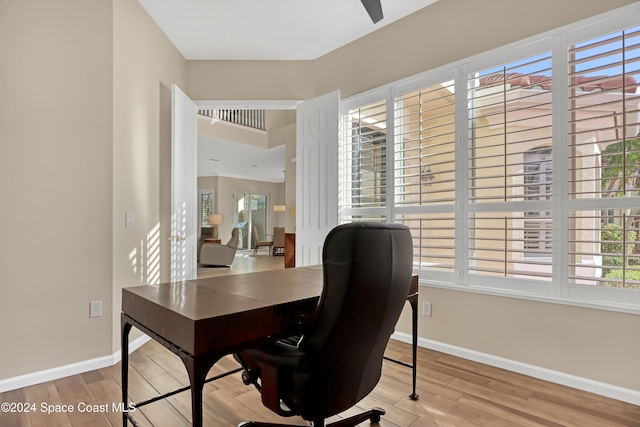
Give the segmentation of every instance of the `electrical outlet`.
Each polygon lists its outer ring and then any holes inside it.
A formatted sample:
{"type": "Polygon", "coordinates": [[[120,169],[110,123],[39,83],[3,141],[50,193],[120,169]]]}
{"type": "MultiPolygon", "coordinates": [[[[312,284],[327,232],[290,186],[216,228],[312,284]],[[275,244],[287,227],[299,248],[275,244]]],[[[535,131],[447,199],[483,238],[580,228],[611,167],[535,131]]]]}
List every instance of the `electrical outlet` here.
{"type": "Polygon", "coordinates": [[[430,302],[423,302],[423,316],[431,317],[432,313],[432,303],[430,302]]]}
{"type": "Polygon", "coordinates": [[[102,315],[102,301],[91,301],[90,304],[90,318],[101,317],[102,315]]]}

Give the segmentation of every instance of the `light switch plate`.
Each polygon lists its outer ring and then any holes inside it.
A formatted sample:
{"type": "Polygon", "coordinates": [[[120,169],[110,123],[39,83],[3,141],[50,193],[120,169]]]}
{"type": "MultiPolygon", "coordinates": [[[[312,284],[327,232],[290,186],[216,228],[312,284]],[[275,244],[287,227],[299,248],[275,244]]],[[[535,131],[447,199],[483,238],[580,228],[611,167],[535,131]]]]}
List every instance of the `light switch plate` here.
{"type": "Polygon", "coordinates": [[[127,212],[126,214],[125,212],[125,226],[126,228],[130,228],[134,227],[135,223],[135,217],[133,213],[131,213],[127,212]]]}

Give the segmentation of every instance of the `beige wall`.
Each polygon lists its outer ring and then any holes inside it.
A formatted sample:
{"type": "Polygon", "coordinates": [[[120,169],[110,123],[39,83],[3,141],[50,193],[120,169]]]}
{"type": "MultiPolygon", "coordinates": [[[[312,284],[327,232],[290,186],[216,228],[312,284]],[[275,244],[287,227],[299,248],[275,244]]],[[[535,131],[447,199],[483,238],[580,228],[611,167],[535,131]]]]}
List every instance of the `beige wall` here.
{"type": "Polygon", "coordinates": [[[313,97],[314,61],[187,61],[187,93],[193,100],[303,100],[313,97]]]}
{"type": "MultiPolygon", "coordinates": [[[[430,287],[421,287],[419,301],[420,310],[424,301],[432,302],[432,317],[419,317],[420,336],[432,340],[580,377],[639,391],[638,366],[640,316],[552,303],[539,302],[430,287]]],[[[403,314],[402,332],[411,332],[409,313],[407,309],[403,314]]]]}
{"type": "Polygon", "coordinates": [[[114,52],[113,79],[114,83],[113,154],[114,186],[113,193],[113,316],[114,320],[112,350],[120,349],[119,335],[122,287],[165,281],[170,279],[169,248],[170,223],[171,85],[175,83],[182,88],[186,88],[186,62],[136,0],[113,0],[114,20],[113,24],[114,52]],[[135,214],[135,228],[124,228],[125,211],[135,214]]]}
{"type": "Polygon", "coordinates": [[[0,380],[111,354],[112,306],[112,110],[112,17],[111,0],[24,1],[0,1],[0,173],[0,223],[4,225],[0,242],[0,340],[4,349],[0,352],[0,380]],[[102,300],[103,317],[89,319],[89,301],[102,300]]]}

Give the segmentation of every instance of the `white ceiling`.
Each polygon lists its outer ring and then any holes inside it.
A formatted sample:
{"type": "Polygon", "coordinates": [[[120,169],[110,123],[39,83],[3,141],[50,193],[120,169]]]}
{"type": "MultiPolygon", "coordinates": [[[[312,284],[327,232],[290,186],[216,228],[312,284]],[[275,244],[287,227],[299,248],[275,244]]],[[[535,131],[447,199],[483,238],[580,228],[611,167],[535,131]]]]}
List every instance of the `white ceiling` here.
{"type": "Polygon", "coordinates": [[[197,168],[199,177],[210,176],[221,176],[271,182],[283,182],[285,166],[285,145],[269,149],[262,148],[245,144],[226,141],[204,136],[198,136],[198,163],[197,168]]]}
{"type": "Polygon", "coordinates": [[[374,25],[360,0],[138,0],[186,59],[191,60],[309,60],[317,58],[433,3],[438,0],[381,0],[384,18],[374,25]]]}

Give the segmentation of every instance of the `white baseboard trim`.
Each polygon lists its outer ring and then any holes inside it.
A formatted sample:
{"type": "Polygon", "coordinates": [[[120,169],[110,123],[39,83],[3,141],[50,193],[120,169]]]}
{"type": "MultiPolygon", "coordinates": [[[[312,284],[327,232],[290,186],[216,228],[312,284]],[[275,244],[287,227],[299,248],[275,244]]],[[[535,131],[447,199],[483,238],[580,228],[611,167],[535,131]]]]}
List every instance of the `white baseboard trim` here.
{"type": "MultiPolygon", "coordinates": [[[[640,406],[640,391],[621,387],[597,381],[512,360],[460,347],[424,338],[418,338],[418,345],[422,347],[507,370],[539,379],[585,391],[640,406]]],[[[410,334],[395,332],[390,338],[403,342],[411,344],[413,339],[410,334]]]]}
{"type": "MultiPolygon", "coordinates": [[[[540,379],[611,398],[640,406],[640,391],[625,388],[596,381],[492,355],[424,338],[418,338],[418,345],[422,347],[518,373],[540,379]]],[[[121,360],[121,352],[117,351],[111,355],[36,372],[2,380],[0,380],[0,392],[5,392],[33,385],[114,365],[121,360]]],[[[151,339],[147,335],[143,335],[132,341],[129,346],[130,354],[151,339]]],[[[410,334],[395,332],[390,338],[410,344],[413,340],[410,334]]]]}
{"type": "MultiPolygon", "coordinates": [[[[70,364],[58,367],[40,371],[2,380],[0,380],[0,393],[50,381],[114,365],[121,360],[121,351],[120,350],[110,355],[70,364]]],[[[130,342],[129,349],[130,354],[151,339],[147,335],[144,335],[130,342]]]]}

